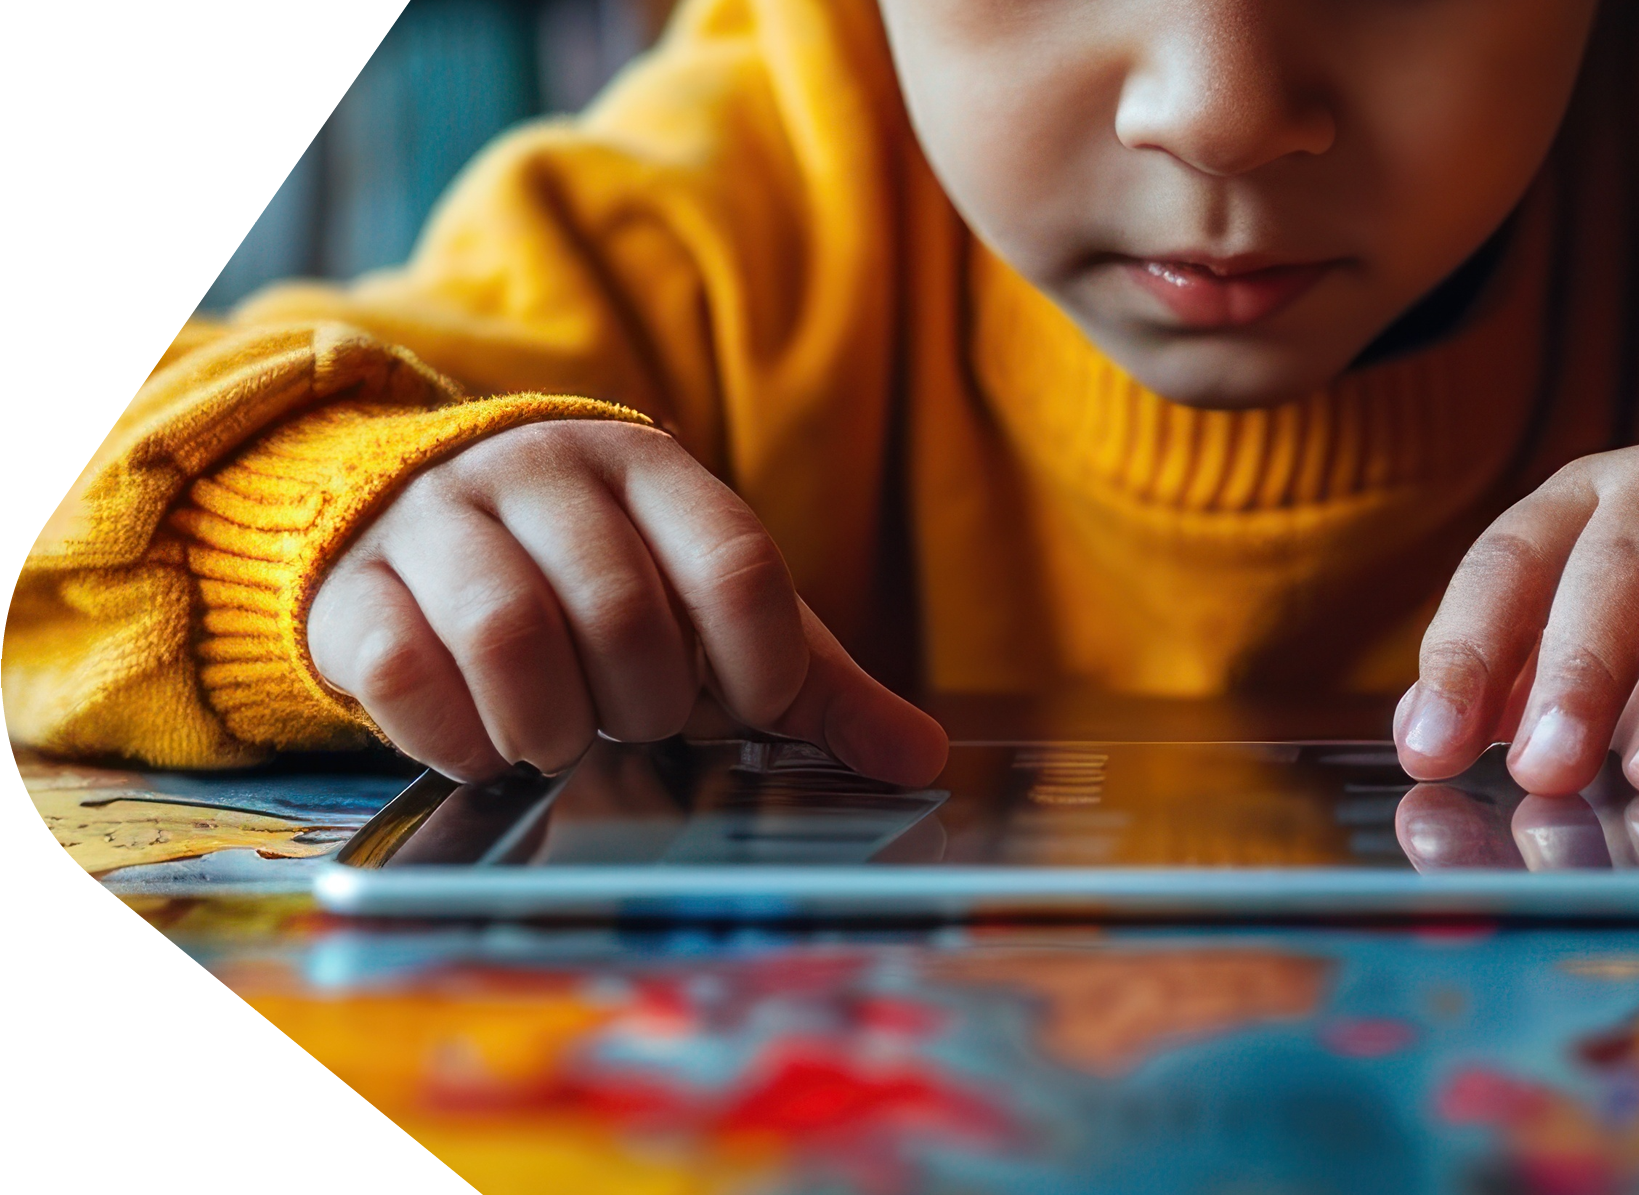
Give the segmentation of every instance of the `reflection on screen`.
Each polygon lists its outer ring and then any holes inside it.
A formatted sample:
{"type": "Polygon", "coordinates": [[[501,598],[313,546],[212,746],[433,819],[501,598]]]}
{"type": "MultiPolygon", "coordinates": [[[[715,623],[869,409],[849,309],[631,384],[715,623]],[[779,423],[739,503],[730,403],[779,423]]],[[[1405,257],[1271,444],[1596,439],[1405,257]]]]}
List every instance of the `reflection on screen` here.
{"type": "Polygon", "coordinates": [[[1396,837],[1414,866],[1421,872],[1464,869],[1552,871],[1626,869],[1639,865],[1639,803],[1613,755],[1594,783],[1578,795],[1550,797],[1526,794],[1508,779],[1502,748],[1493,748],[1472,770],[1450,781],[1412,786],[1396,809],[1396,837]]]}
{"type": "Polygon", "coordinates": [[[1105,868],[1239,868],[1306,867],[1545,870],[1635,866],[1639,802],[1613,765],[1580,797],[1528,797],[1510,779],[1499,747],[1463,775],[1440,784],[1416,784],[1400,770],[1388,744],[971,743],[954,745],[945,772],[927,789],[910,790],[863,778],[805,743],[737,740],[629,745],[600,741],[565,779],[457,789],[392,860],[392,865],[470,862],[541,866],[844,866],[871,864],[1105,868]]]}
{"type": "Polygon", "coordinates": [[[633,747],[599,743],[555,802],[536,864],[840,864],[875,863],[1040,866],[1408,866],[1395,837],[1394,808],[1412,783],[1396,766],[1392,750],[1374,745],[1329,747],[1241,744],[958,744],[944,773],[928,790],[910,791],[863,779],[803,744],[737,741],[633,747]]]}

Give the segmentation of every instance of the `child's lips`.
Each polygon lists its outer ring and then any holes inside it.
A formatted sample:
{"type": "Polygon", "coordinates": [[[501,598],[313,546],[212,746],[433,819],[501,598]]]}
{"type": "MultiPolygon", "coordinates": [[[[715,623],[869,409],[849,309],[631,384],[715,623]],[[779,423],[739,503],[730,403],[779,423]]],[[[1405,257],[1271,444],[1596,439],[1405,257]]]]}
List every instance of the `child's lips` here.
{"type": "Polygon", "coordinates": [[[1247,258],[1208,262],[1150,258],[1127,258],[1120,263],[1141,288],[1163,301],[1181,325],[1193,329],[1214,329],[1242,327],[1270,317],[1311,289],[1336,263],[1328,262],[1264,265],[1247,258]]]}

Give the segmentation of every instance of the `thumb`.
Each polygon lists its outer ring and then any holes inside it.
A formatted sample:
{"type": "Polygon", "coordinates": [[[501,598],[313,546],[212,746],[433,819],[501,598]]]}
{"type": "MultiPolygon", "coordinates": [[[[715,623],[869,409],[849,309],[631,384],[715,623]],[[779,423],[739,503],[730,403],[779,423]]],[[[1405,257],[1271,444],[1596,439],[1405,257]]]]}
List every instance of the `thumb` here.
{"type": "Polygon", "coordinates": [[[802,626],[809,653],[809,665],[804,682],[785,712],[763,729],[811,742],[862,774],[890,782],[913,786],[931,782],[943,768],[948,752],[948,737],[935,720],[873,679],[853,660],[808,606],[799,601],[802,626]]]}

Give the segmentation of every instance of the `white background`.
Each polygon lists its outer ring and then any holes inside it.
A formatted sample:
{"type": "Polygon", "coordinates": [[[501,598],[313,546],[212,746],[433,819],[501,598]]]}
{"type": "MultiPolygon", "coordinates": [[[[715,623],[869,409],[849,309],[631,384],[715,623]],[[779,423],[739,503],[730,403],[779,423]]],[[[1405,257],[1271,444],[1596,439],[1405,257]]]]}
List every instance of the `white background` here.
{"type": "MultiPolygon", "coordinates": [[[[157,0],[116,3],[15,0],[0,5],[0,495],[0,599],[8,604],[24,554],[55,505],[396,17],[404,0],[157,0]]],[[[320,1192],[467,1191],[470,1187],[79,870],[56,845],[28,802],[8,752],[0,757],[0,1186],[18,1192],[141,1191],[320,1192]]]]}

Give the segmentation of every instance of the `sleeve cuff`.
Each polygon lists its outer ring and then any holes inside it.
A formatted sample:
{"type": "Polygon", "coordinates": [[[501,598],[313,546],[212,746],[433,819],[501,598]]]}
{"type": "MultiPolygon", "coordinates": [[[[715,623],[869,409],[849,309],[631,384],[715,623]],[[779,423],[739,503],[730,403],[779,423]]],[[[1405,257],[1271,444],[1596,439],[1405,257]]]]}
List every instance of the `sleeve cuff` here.
{"type": "Polygon", "coordinates": [[[207,700],[234,738],[286,750],[356,746],[378,731],[358,704],[322,681],[308,653],[306,621],[312,598],[330,563],[355,533],[412,473],[486,436],[528,423],[572,417],[649,422],[633,409],[587,399],[519,393],[417,411],[381,402],[338,401],[310,411],[267,434],[224,466],[194,483],[169,520],[184,539],[189,570],[196,580],[199,615],[196,631],[198,678],[207,700]]]}

